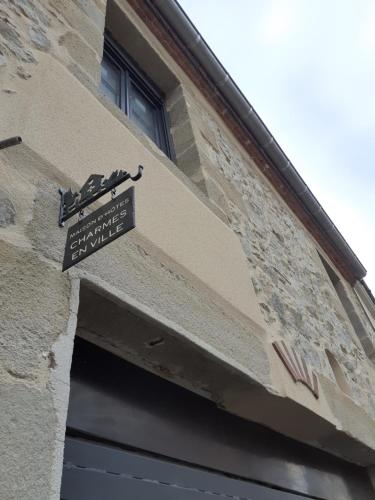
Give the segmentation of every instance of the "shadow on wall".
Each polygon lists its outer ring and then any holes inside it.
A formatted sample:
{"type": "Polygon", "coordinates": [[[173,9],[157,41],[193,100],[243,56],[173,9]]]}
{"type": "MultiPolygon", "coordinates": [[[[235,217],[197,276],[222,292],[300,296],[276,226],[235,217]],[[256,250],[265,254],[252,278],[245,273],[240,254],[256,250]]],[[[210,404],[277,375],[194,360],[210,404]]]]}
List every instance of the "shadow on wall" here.
{"type": "Polygon", "coordinates": [[[338,385],[343,392],[349,396],[351,395],[350,387],[349,386],[347,382],[344,374],[338,362],[335,357],[330,351],[326,349],[325,352],[334,375],[336,381],[338,385]]]}

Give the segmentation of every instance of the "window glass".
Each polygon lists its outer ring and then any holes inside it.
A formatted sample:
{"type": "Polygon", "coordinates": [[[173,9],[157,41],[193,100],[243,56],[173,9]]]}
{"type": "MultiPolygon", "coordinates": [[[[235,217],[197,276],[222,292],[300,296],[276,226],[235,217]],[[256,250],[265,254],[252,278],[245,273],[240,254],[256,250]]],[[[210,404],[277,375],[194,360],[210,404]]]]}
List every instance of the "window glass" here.
{"type": "Polygon", "coordinates": [[[151,103],[133,84],[130,85],[129,100],[129,116],[154,142],[158,142],[157,132],[156,111],[155,107],[151,103]]]}
{"type": "Polygon", "coordinates": [[[163,103],[163,97],[136,65],[110,38],[105,38],[103,58],[101,69],[101,91],[128,116],[154,143],[170,157],[170,150],[163,103]]]}
{"type": "Polygon", "coordinates": [[[103,59],[101,70],[101,89],[111,101],[120,106],[120,72],[115,65],[111,63],[108,59],[103,59]]]}

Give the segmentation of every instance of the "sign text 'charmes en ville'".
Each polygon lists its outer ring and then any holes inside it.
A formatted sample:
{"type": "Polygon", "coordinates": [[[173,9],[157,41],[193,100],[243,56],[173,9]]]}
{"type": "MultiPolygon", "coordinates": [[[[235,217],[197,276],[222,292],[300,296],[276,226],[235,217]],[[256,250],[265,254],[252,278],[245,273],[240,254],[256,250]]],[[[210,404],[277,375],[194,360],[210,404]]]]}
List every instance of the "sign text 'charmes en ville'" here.
{"type": "Polygon", "coordinates": [[[70,227],[68,231],[62,270],[66,270],[135,227],[134,186],[117,196],[115,190],[116,186],[128,179],[137,180],[141,178],[143,167],[139,166],[138,172],[134,177],[122,170],[113,172],[107,180],[101,175],[91,175],[79,192],[65,191],[60,190],[61,200],[59,223],[61,225],[76,213],[80,213],[80,218],[78,222],[70,227]],[[110,190],[112,194],[112,200],[87,216],[83,217],[83,208],[87,206],[110,190]]]}

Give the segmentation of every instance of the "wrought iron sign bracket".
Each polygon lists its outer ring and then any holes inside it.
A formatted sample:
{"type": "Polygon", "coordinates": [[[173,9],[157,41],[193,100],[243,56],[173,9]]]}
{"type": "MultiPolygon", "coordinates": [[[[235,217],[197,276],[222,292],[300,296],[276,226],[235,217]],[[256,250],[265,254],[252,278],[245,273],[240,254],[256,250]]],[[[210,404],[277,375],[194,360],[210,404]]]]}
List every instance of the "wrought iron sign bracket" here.
{"type": "Polygon", "coordinates": [[[124,170],[117,170],[112,173],[108,179],[105,179],[103,175],[94,174],[90,176],[82,187],[79,192],[72,192],[71,188],[70,190],[59,189],[59,193],[61,198],[60,205],[58,223],[60,227],[64,227],[64,222],[76,214],[80,213],[80,220],[84,217],[83,212],[84,208],[91,204],[109,191],[113,200],[116,195],[116,187],[125,181],[129,179],[137,181],[142,177],[144,166],[138,165],[138,171],[134,176],[124,170]]]}
{"type": "Polygon", "coordinates": [[[13,137],[3,140],[0,141],[0,150],[3,149],[20,144],[21,142],[22,144],[22,139],[20,136],[16,136],[14,137],[13,137]]]}

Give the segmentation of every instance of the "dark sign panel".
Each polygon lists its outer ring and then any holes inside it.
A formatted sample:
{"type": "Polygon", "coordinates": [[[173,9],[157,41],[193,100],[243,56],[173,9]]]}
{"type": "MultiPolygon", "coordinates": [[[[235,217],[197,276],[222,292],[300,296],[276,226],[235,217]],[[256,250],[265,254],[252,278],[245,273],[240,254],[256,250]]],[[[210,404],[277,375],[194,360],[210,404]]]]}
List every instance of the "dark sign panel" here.
{"type": "Polygon", "coordinates": [[[68,231],[62,270],[64,271],[71,267],[106,245],[135,227],[134,200],[134,186],[130,188],[118,196],[77,223],[70,227],[68,231]]]}

